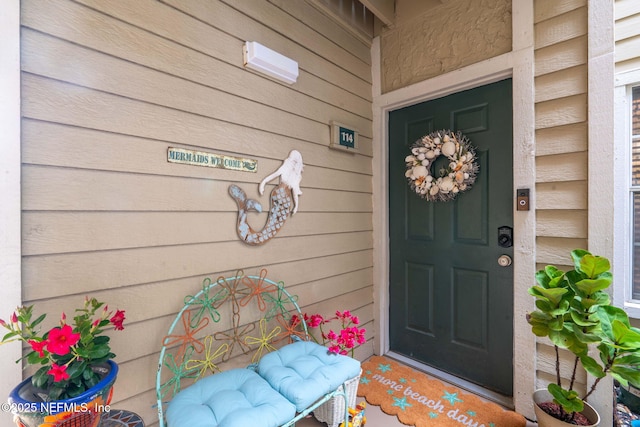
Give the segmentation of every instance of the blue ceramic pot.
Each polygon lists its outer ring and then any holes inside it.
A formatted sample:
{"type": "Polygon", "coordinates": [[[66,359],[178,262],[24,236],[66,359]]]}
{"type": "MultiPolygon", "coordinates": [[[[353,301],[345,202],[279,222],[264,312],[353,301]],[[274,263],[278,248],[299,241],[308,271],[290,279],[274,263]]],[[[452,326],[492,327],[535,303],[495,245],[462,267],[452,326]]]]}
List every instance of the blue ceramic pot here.
{"type": "Polygon", "coordinates": [[[46,391],[33,386],[29,377],[12,390],[9,396],[9,404],[14,415],[14,420],[18,427],[38,427],[43,426],[50,427],[59,426],[98,427],[103,413],[108,412],[113,390],[113,386],[118,372],[118,365],[111,360],[102,366],[96,367],[94,371],[100,373],[104,372],[104,376],[98,384],[73,398],[56,401],[46,401],[46,391]]]}

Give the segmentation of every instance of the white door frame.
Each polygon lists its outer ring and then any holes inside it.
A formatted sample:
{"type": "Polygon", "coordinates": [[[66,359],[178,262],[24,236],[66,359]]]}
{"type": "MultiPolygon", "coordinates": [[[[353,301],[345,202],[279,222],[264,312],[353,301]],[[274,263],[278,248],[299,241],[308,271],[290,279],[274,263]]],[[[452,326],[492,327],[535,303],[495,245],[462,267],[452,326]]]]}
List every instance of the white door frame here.
{"type": "MultiPolygon", "coordinates": [[[[21,171],[20,140],[20,0],[5,0],[0,3],[0,95],[0,129],[2,153],[0,157],[0,192],[2,199],[0,206],[0,317],[7,322],[9,316],[21,302],[21,205],[20,182],[21,171]]],[[[0,390],[9,392],[22,378],[21,364],[13,363],[21,357],[21,346],[18,341],[4,346],[0,352],[0,390]]],[[[0,411],[0,425],[11,425],[12,415],[7,411],[0,411]]],[[[5,401],[7,395],[0,395],[0,401],[5,401]]],[[[4,328],[0,333],[4,335],[4,328]]]]}
{"type": "Polygon", "coordinates": [[[511,52],[387,93],[381,94],[380,66],[381,62],[379,37],[375,39],[372,48],[373,100],[373,197],[374,251],[373,255],[374,275],[374,317],[376,321],[376,354],[385,354],[389,349],[389,299],[388,288],[389,266],[388,239],[388,113],[393,110],[512,77],[513,81],[513,167],[514,201],[516,188],[530,188],[531,211],[514,211],[514,386],[513,401],[516,411],[530,418],[534,418],[530,395],[535,388],[535,337],[530,331],[524,315],[535,307],[527,291],[535,274],[535,140],[533,45],[533,3],[529,0],[514,0],[512,8],[513,44],[511,52]]]}

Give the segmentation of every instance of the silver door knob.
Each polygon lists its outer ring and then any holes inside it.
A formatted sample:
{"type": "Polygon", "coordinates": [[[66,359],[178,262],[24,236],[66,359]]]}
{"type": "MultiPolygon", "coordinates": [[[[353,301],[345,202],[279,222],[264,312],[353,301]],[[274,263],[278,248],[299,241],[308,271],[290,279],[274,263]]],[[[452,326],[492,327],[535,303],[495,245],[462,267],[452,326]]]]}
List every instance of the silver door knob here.
{"type": "Polygon", "coordinates": [[[512,260],[510,256],[506,255],[501,255],[498,259],[498,264],[502,267],[506,267],[511,265],[512,264],[512,260]]]}

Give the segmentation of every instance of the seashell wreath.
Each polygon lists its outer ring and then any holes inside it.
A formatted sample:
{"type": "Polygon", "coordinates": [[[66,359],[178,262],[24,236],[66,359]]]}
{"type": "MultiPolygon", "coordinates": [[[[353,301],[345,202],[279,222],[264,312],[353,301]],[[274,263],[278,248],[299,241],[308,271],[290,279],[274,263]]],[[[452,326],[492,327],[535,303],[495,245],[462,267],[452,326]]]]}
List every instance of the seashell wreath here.
{"type": "Polygon", "coordinates": [[[415,142],[411,147],[411,154],[405,158],[407,169],[405,175],[408,179],[411,188],[417,194],[428,201],[449,201],[454,199],[459,193],[469,189],[475,182],[479,168],[476,159],[475,149],[471,145],[469,140],[459,132],[455,133],[450,130],[440,130],[424,136],[415,142]],[[438,178],[433,176],[431,170],[435,161],[439,156],[445,156],[449,161],[448,167],[440,169],[438,178]]]}

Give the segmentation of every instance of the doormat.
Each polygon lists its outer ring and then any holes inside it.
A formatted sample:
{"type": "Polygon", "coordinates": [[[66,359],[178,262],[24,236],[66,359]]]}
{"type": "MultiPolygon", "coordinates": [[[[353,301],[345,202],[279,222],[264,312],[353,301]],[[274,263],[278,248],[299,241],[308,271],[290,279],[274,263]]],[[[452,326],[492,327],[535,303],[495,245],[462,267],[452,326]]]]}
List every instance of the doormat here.
{"type": "Polygon", "coordinates": [[[369,404],[380,406],[383,412],[397,417],[401,423],[411,426],[420,427],[524,427],[526,423],[525,418],[516,412],[505,410],[497,404],[485,401],[480,398],[434,378],[382,356],[374,356],[362,364],[363,370],[357,394],[365,398],[369,404]]]}

